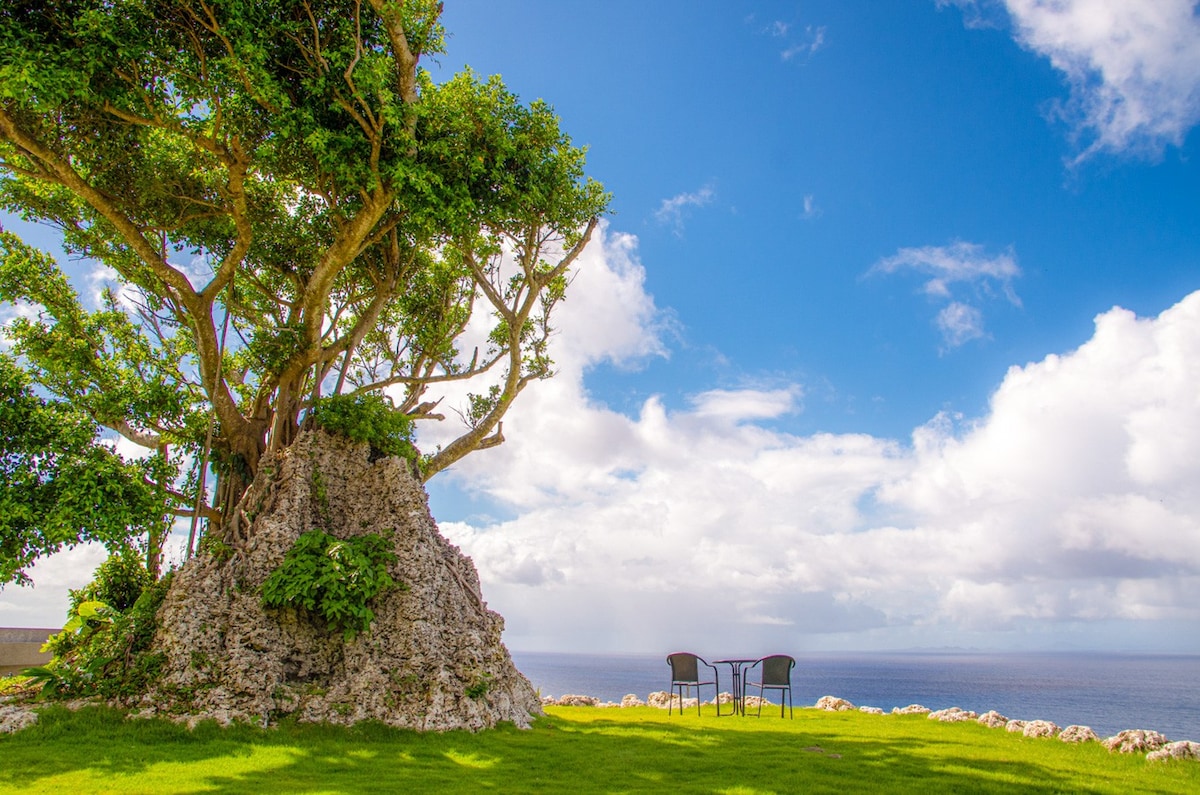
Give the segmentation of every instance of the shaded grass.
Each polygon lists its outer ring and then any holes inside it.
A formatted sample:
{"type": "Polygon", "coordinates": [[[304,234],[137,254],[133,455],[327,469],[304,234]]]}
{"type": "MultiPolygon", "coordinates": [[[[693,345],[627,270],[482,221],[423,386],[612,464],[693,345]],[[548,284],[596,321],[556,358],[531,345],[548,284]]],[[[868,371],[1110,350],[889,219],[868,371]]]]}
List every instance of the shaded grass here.
{"type": "Polygon", "coordinates": [[[967,723],[942,725],[919,716],[882,716],[797,710],[795,719],[716,718],[714,714],[673,716],[656,709],[553,708],[527,732],[508,726],[481,733],[420,734],[367,723],[351,728],[288,724],[265,730],[243,725],[224,729],[208,722],[190,730],[162,720],[126,720],[120,712],[96,706],[72,712],[56,707],[45,709],[37,726],[0,739],[0,793],[73,792],[489,792],[648,792],[668,788],[676,791],[756,795],[760,793],[877,791],[1028,792],[1200,792],[1200,764],[1189,762],[1147,763],[1143,756],[1111,754],[1096,742],[1077,747],[1054,740],[1032,739],[967,723]]]}

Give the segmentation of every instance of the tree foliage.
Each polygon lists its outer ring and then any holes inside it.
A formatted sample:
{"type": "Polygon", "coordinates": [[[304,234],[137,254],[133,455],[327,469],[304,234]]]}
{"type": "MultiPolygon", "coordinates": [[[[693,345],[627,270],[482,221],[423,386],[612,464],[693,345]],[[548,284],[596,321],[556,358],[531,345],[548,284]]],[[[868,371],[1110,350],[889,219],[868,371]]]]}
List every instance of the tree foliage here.
{"type": "Polygon", "coordinates": [[[143,593],[153,582],[152,577],[138,557],[125,552],[112,555],[95,570],[92,581],[82,589],[71,592],[72,602],[75,606],[84,601],[93,601],[102,603],[119,612],[126,612],[133,606],[143,593]]]}
{"type": "Polygon", "coordinates": [[[164,516],[172,506],[166,491],[158,485],[173,474],[158,457],[128,462],[98,440],[96,424],[84,412],[62,401],[46,401],[33,393],[25,373],[8,357],[0,354],[0,583],[30,581],[26,570],[36,558],[85,541],[101,542],[113,553],[127,552],[131,536],[161,537],[165,530],[164,516]]]}
{"type": "Polygon", "coordinates": [[[554,372],[547,350],[552,311],[565,297],[569,271],[609,201],[601,186],[584,176],[584,151],[572,144],[545,102],[522,103],[496,79],[465,72],[439,85],[417,63],[443,46],[439,3],[426,0],[12,0],[0,6],[0,205],[59,231],[67,255],[104,263],[113,285],[92,310],[72,291],[59,263],[9,233],[0,235],[0,300],[33,307],[7,334],[36,385],[101,425],[162,456],[171,446],[197,459],[209,436],[218,480],[215,498],[200,509],[217,527],[243,493],[265,452],[290,444],[305,415],[322,396],[390,391],[397,411],[411,421],[441,420],[439,389],[456,381],[486,384],[461,415],[470,419],[456,439],[422,459],[427,478],[473,451],[502,442],[500,419],[525,386],[554,372]],[[491,330],[486,343],[466,351],[463,334],[483,317],[491,330]]]}

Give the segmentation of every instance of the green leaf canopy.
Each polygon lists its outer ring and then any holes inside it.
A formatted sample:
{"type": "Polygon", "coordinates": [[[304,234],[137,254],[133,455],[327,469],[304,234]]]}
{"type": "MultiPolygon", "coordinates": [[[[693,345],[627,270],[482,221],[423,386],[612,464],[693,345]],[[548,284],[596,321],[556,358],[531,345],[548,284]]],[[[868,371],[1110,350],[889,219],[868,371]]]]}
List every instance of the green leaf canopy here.
{"type": "Polygon", "coordinates": [[[478,379],[486,386],[459,415],[469,419],[456,439],[423,459],[426,478],[473,451],[502,442],[500,419],[526,384],[554,373],[547,351],[552,311],[565,297],[569,271],[607,206],[608,195],[584,174],[584,150],[573,145],[547,103],[523,104],[496,79],[467,72],[438,85],[417,63],[441,48],[440,4],[429,0],[82,0],[13,0],[0,6],[0,205],[59,231],[67,254],[103,263],[114,282],[97,308],[87,308],[71,290],[60,265],[9,233],[0,235],[0,299],[35,309],[7,330],[15,351],[39,388],[134,442],[156,451],[173,444],[196,456],[209,438],[220,479],[216,498],[201,511],[219,524],[242,494],[265,451],[290,444],[307,410],[323,395],[387,390],[396,411],[413,421],[445,419],[437,408],[441,384],[478,379]],[[493,330],[483,349],[461,350],[466,325],[482,312],[493,330]]]}

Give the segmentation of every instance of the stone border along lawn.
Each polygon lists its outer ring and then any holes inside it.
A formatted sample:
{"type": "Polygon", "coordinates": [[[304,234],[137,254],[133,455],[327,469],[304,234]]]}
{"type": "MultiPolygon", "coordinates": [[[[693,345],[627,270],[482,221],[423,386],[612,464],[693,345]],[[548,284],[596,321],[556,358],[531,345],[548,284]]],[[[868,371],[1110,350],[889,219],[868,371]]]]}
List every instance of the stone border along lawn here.
{"type": "MultiPolygon", "coordinates": [[[[1102,739],[1088,726],[1074,725],[1062,728],[1050,721],[1010,719],[993,710],[982,714],[954,707],[933,711],[916,703],[903,708],[892,708],[892,715],[927,715],[928,719],[946,723],[975,722],[989,728],[1001,728],[1033,738],[1056,738],[1066,743],[1100,742],[1109,752],[1130,753],[1145,753],[1148,761],[1174,759],[1200,761],[1200,741],[1171,741],[1159,732],[1142,729],[1124,730],[1111,737],[1102,739]]],[[[660,709],[694,710],[698,704],[695,698],[684,699],[681,705],[679,695],[659,691],[649,694],[647,702],[632,694],[626,695],[620,703],[603,702],[592,696],[567,694],[558,698],[548,697],[542,699],[543,706],[618,708],[649,706],[660,709]]],[[[0,734],[15,732],[37,723],[37,712],[33,704],[17,702],[11,697],[0,696],[0,734]]],[[[824,696],[810,708],[832,712],[856,711],[871,715],[884,715],[883,709],[867,706],[857,707],[847,700],[832,696],[824,696]]],[[[769,700],[751,696],[746,699],[746,706],[751,709],[779,707],[769,700]]],[[[733,701],[730,693],[720,693],[718,699],[723,706],[733,701]]],[[[87,704],[85,700],[67,705],[76,709],[87,704]]]]}
{"type": "MultiPolygon", "coordinates": [[[[1175,759],[1200,761],[1200,742],[1186,740],[1173,742],[1159,732],[1142,729],[1124,730],[1111,737],[1102,739],[1088,726],[1074,725],[1063,728],[1050,721],[1010,719],[993,710],[981,714],[956,707],[933,711],[921,705],[913,704],[906,707],[891,709],[894,715],[927,715],[928,719],[946,723],[975,722],[989,728],[1001,728],[1033,738],[1056,738],[1066,743],[1100,742],[1109,752],[1130,753],[1145,753],[1148,761],[1175,759]]],[[[648,705],[661,709],[696,710],[697,698],[680,700],[680,696],[657,690],[644,702],[634,694],[626,695],[620,703],[602,702],[595,697],[569,694],[557,698],[547,697],[542,700],[544,706],[588,706],[604,708],[624,708],[648,705]]],[[[885,715],[881,708],[865,706],[857,707],[847,700],[832,696],[824,696],[811,708],[833,712],[856,711],[871,715],[885,715]]],[[[761,702],[763,708],[780,706],[766,699],[751,696],[746,698],[746,707],[757,710],[761,702]]],[[[718,701],[724,706],[734,700],[730,693],[722,693],[713,701],[704,702],[710,705],[718,701]]]]}

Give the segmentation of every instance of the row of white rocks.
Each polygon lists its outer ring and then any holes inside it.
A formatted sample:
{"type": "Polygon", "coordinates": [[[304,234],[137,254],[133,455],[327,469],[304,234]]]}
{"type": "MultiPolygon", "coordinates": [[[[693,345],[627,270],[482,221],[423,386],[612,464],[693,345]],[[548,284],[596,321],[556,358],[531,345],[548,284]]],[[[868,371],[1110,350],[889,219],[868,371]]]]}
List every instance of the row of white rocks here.
{"type": "MultiPolygon", "coordinates": [[[[927,714],[929,719],[944,722],[974,721],[990,728],[1004,728],[1010,732],[1020,732],[1027,737],[1056,738],[1067,743],[1100,742],[1111,752],[1130,753],[1146,753],[1148,760],[1184,759],[1200,760],[1200,743],[1189,741],[1172,742],[1159,732],[1148,730],[1126,730],[1102,740],[1088,726],[1072,725],[1062,729],[1052,722],[1043,720],[1026,721],[1009,719],[994,710],[981,714],[955,707],[934,711],[920,705],[914,704],[901,708],[893,708],[891,712],[897,715],[927,714]]],[[[624,696],[620,703],[606,702],[586,695],[565,695],[559,698],[546,697],[541,700],[544,705],[571,706],[620,707],[696,708],[698,701],[694,698],[680,700],[679,695],[658,691],[650,694],[645,701],[632,694],[624,696]]],[[[16,731],[36,723],[37,714],[25,705],[0,703],[0,733],[16,731]]],[[[847,700],[825,695],[813,707],[828,711],[846,711],[857,710],[864,713],[882,715],[883,709],[867,706],[857,707],[847,700]]],[[[761,705],[774,705],[768,700],[752,696],[746,698],[746,708],[756,709],[761,705]]],[[[712,703],[729,704],[734,700],[730,693],[721,693],[712,703]]]]}
{"type": "MultiPolygon", "coordinates": [[[[901,715],[926,714],[929,719],[947,723],[973,721],[990,728],[1001,728],[1035,738],[1055,738],[1068,743],[1101,742],[1110,752],[1129,753],[1145,753],[1150,761],[1173,759],[1200,760],[1200,743],[1191,741],[1172,742],[1159,732],[1139,729],[1122,731],[1111,737],[1101,739],[1089,726],[1073,725],[1062,728],[1050,721],[1010,719],[993,710],[981,714],[956,707],[934,711],[921,705],[914,704],[901,708],[893,708],[890,714],[901,715]]],[[[696,698],[680,699],[679,694],[657,691],[648,695],[645,701],[633,694],[625,695],[620,702],[603,702],[592,696],[569,694],[558,698],[544,697],[541,702],[546,706],[588,706],[614,708],[646,706],[661,708],[695,709],[698,703],[696,698]]],[[[858,711],[869,714],[884,715],[884,709],[867,706],[857,707],[846,699],[825,695],[815,703],[814,708],[827,711],[858,711]]],[[[756,709],[761,705],[774,705],[768,700],[749,695],[746,699],[746,708],[756,709]]],[[[704,703],[730,704],[734,699],[731,693],[720,693],[717,698],[704,703]]]]}

